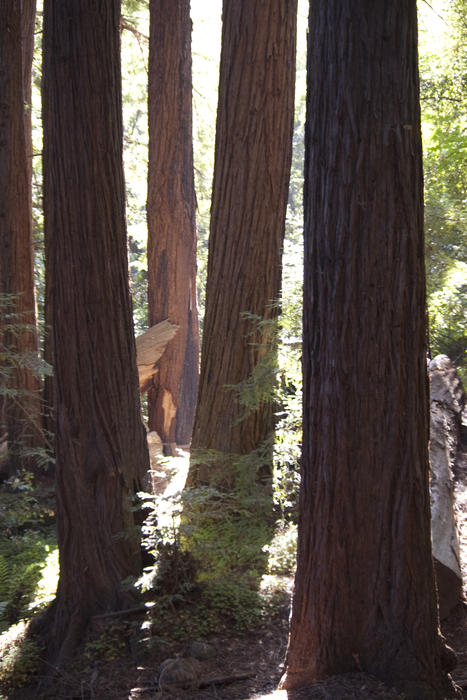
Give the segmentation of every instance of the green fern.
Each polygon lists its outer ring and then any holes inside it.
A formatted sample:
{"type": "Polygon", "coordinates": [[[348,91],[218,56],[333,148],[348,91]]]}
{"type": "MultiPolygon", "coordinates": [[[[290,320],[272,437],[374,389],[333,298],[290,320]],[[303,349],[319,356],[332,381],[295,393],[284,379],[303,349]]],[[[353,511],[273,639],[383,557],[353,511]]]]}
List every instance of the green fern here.
{"type": "MultiPolygon", "coordinates": [[[[9,573],[9,568],[6,561],[4,556],[0,553],[0,601],[3,601],[8,598],[9,582],[10,578],[9,573]]],[[[0,608],[0,618],[2,612],[0,608]]],[[[2,603],[0,602],[0,606],[2,603]]]]}

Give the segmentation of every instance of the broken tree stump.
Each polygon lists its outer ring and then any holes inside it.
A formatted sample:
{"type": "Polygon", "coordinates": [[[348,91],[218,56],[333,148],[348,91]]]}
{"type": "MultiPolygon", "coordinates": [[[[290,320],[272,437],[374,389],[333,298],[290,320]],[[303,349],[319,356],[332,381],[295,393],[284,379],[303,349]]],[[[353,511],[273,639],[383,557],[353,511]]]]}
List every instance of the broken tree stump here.
{"type": "Polygon", "coordinates": [[[136,338],[137,365],[139,377],[139,385],[141,394],[144,394],[150,386],[152,377],[158,372],[157,364],[164,352],[168,344],[176,334],[178,330],[178,326],[166,319],[150,328],[136,338]]]}

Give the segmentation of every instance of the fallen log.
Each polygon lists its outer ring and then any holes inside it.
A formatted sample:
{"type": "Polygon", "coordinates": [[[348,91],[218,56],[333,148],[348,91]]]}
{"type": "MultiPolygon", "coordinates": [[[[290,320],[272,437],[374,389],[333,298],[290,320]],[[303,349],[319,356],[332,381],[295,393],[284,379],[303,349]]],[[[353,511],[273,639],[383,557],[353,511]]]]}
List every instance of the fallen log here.
{"type": "Polygon", "coordinates": [[[462,576],[460,554],[459,536],[456,519],[455,486],[456,458],[459,446],[461,420],[465,399],[464,391],[453,364],[447,356],[439,355],[430,361],[428,368],[430,381],[430,444],[429,448],[430,466],[430,490],[432,547],[438,592],[440,618],[444,620],[462,599],[462,576]]]}
{"type": "Polygon", "coordinates": [[[136,343],[137,363],[139,378],[139,385],[141,394],[143,394],[149,389],[152,378],[158,371],[157,364],[164,352],[168,344],[176,334],[178,330],[178,326],[166,319],[150,328],[136,338],[136,343]]]}

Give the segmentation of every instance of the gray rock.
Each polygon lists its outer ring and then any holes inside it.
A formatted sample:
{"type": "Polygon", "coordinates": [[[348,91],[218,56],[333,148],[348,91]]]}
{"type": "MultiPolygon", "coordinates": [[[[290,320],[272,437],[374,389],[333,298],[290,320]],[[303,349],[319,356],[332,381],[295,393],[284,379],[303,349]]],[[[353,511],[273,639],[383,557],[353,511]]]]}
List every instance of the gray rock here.
{"type": "Polygon", "coordinates": [[[170,690],[171,688],[194,689],[198,688],[201,669],[199,662],[193,658],[170,658],[161,663],[158,682],[161,690],[170,690]]]}
{"type": "Polygon", "coordinates": [[[430,482],[432,546],[438,587],[440,617],[444,619],[462,598],[462,576],[460,564],[459,541],[455,512],[454,481],[456,455],[459,442],[461,417],[464,406],[465,396],[454,366],[446,355],[434,357],[428,366],[430,382],[430,482]]]}
{"type": "Polygon", "coordinates": [[[191,657],[197,659],[201,661],[211,659],[216,656],[216,651],[214,647],[206,643],[198,641],[194,641],[191,645],[188,654],[191,657]]]}

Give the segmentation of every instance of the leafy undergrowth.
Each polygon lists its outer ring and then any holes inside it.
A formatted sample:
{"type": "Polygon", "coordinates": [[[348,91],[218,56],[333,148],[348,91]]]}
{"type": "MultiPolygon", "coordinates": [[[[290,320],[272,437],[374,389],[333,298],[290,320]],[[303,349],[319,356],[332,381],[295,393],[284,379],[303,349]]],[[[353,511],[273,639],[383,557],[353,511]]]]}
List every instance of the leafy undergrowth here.
{"type": "Polygon", "coordinates": [[[41,651],[34,643],[26,638],[27,621],[54,597],[58,575],[58,554],[54,522],[55,508],[52,483],[45,478],[34,483],[31,475],[26,473],[12,478],[0,485],[0,685],[2,693],[28,682],[31,676],[39,667],[41,651]]]}
{"type": "Polygon", "coordinates": [[[185,594],[161,595],[145,594],[146,604],[143,611],[134,610],[122,615],[94,618],[86,638],[70,663],[50,678],[50,668],[42,668],[40,672],[49,674],[44,685],[38,672],[41,650],[29,642],[17,644],[24,639],[25,625],[15,631],[8,650],[8,675],[0,684],[0,697],[10,700],[84,698],[108,698],[113,700],[140,698],[196,697],[195,692],[208,693],[199,697],[212,697],[212,691],[220,679],[222,686],[217,688],[217,697],[242,697],[228,694],[239,687],[255,690],[274,687],[285,651],[291,579],[269,574],[262,591],[255,593],[232,585],[203,585],[185,594]],[[199,682],[205,689],[198,688],[198,677],[195,685],[173,691],[171,695],[158,693],[161,670],[169,659],[186,659],[194,643],[210,650],[198,664],[199,682]],[[258,673],[263,674],[258,686],[258,673]]]}
{"type": "Polygon", "coordinates": [[[15,677],[22,685],[14,690],[8,689],[3,697],[13,700],[59,700],[67,698],[108,698],[114,700],[190,697],[211,698],[248,697],[257,691],[272,690],[277,682],[286,647],[288,610],[288,596],[284,595],[276,601],[270,613],[241,623],[250,630],[239,632],[231,628],[232,612],[225,618],[225,595],[219,601],[214,595],[209,610],[207,626],[202,621],[209,604],[205,601],[197,607],[195,603],[188,607],[165,608],[164,601],[157,606],[148,606],[148,612],[107,619],[102,618],[94,621],[87,638],[70,663],[38,689],[38,676],[33,676],[33,685],[24,686],[28,670],[24,664],[20,667],[24,675],[15,677]],[[201,661],[193,661],[197,666],[198,675],[193,686],[162,690],[159,682],[162,670],[169,660],[187,660],[194,644],[210,651],[201,661]]]}
{"type": "MultiPolygon", "coordinates": [[[[208,552],[202,564],[182,545],[179,526],[180,501],[177,495],[153,501],[145,529],[146,543],[156,560],[134,590],[143,603],[144,611],[93,619],[87,637],[71,663],[38,692],[37,685],[42,674],[50,675],[50,669],[40,665],[44,654],[27,635],[27,620],[53,597],[58,573],[57,553],[53,525],[53,499],[45,490],[39,493],[32,483],[22,479],[0,486],[0,511],[6,533],[0,552],[3,558],[4,634],[0,636],[0,696],[5,697],[116,697],[129,697],[128,680],[137,685],[140,671],[147,668],[155,669],[166,658],[182,653],[194,641],[212,640],[215,648],[221,643],[223,647],[233,638],[267,637],[274,625],[282,627],[288,615],[290,577],[283,577],[294,558],[295,529],[278,528],[276,541],[263,529],[239,522],[238,513],[232,511],[232,517],[222,536],[215,536],[211,521],[199,523],[197,533],[202,546],[197,548],[197,554],[208,552]],[[210,561],[221,561],[211,576],[200,576],[199,571],[210,561]],[[259,562],[264,569],[269,556],[271,563],[259,587],[259,562]],[[223,556],[212,558],[211,542],[223,556]],[[127,679],[120,678],[119,667],[126,668],[127,679]],[[102,685],[97,693],[96,679],[102,676],[102,685]],[[112,691],[109,686],[109,673],[112,678],[112,691]],[[142,659],[149,661],[139,668],[142,659]],[[118,677],[120,687],[113,685],[118,677]],[[240,538],[243,529],[247,535],[240,538]]],[[[280,634],[280,645],[284,644],[284,635],[280,634]]]]}
{"type": "MultiPolygon", "coordinates": [[[[296,526],[282,523],[265,549],[268,559],[268,569],[262,577],[260,588],[251,587],[252,579],[199,579],[195,560],[183,548],[176,530],[158,546],[158,565],[147,571],[146,590],[141,592],[142,607],[124,614],[93,619],[86,638],[70,664],[63,668],[38,689],[41,650],[25,639],[25,623],[18,623],[9,629],[9,642],[3,637],[3,680],[0,684],[0,698],[11,700],[61,700],[67,698],[127,700],[167,700],[176,698],[242,700],[301,700],[305,698],[400,698],[396,691],[363,674],[350,674],[315,684],[302,693],[289,694],[275,690],[284,669],[295,542],[296,526]],[[163,684],[167,668],[193,672],[183,685],[169,687],[163,684]],[[193,659],[192,652],[194,645],[202,649],[203,655],[193,659]]],[[[459,664],[453,675],[460,682],[467,681],[467,670],[465,609],[461,607],[443,624],[443,630],[458,654],[459,664]]],[[[467,521],[467,510],[462,519],[467,521]]]]}

